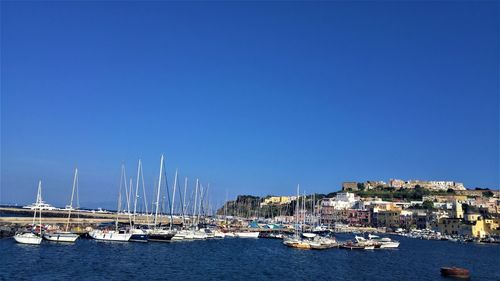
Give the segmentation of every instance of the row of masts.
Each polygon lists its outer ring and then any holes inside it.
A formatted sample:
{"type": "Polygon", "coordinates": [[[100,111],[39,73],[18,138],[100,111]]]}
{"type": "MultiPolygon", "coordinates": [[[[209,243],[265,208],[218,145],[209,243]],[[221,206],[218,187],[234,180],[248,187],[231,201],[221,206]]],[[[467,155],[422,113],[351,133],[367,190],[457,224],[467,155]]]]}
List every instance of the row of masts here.
{"type": "Polygon", "coordinates": [[[207,215],[207,205],[209,205],[208,197],[210,185],[203,186],[197,178],[194,190],[194,203],[189,207],[190,201],[186,202],[188,187],[188,177],[184,177],[184,187],[182,191],[179,185],[179,176],[178,169],[176,169],[171,193],[170,188],[167,178],[165,166],[165,157],[161,154],[160,163],[160,169],[157,183],[155,183],[154,198],[151,209],[148,209],[147,195],[145,184],[142,161],[138,160],[137,172],[134,190],[132,177],[127,185],[126,173],[124,164],[122,164],[118,199],[116,226],[118,230],[118,219],[119,215],[122,210],[122,193],[125,193],[126,204],[126,213],[129,217],[129,223],[131,227],[136,224],[138,215],[145,215],[146,219],[146,225],[153,225],[155,229],[160,228],[160,217],[165,215],[168,211],[169,221],[169,229],[171,230],[174,225],[174,216],[176,213],[181,216],[181,223],[185,228],[188,218],[190,222],[189,227],[196,227],[200,222],[202,217],[207,215]],[[180,207],[176,209],[176,199],[177,195],[180,207]],[[139,200],[142,194],[142,213],[139,200]]]}

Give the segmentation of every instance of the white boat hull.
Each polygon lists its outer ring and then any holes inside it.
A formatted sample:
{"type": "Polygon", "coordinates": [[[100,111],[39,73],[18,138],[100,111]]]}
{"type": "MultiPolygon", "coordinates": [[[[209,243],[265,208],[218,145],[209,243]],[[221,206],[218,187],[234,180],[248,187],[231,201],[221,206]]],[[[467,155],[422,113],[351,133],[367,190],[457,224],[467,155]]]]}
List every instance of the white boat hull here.
{"type": "Polygon", "coordinates": [[[41,244],[42,238],[32,233],[25,233],[21,234],[16,234],[14,237],[14,238],[17,243],[24,244],[38,245],[41,244]]]}
{"type": "Polygon", "coordinates": [[[221,232],[215,232],[214,234],[214,238],[225,238],[225,233],[221,232]]]}
{"type": "Polygon", "coordinates": [[[78,234],[70,233],[45,233],[43,236],[43,238],[49,241],[58,242],[75,242],[79,237],[79,235],[78,234]]]}
{"type": "Polygon", "coordinates": [[[380,248],[398,248],[400,243],[398,242],[386,242],[382,243],[380,248]]]}
{"type": "Polygon", "coordinates": [[[110,241],[125,242],[129,241],[132,235],[133,234],[127,233],[105,232],[94,232],[96,231],[89,233],[92,238],[97,240],[106,241],[110,241]]]}
{"type": "Polygon", "coordinates": [[[235,235],[236,237],[243,238],[258,238],[259,236],[259,232],[236,232],[235,235]]]}

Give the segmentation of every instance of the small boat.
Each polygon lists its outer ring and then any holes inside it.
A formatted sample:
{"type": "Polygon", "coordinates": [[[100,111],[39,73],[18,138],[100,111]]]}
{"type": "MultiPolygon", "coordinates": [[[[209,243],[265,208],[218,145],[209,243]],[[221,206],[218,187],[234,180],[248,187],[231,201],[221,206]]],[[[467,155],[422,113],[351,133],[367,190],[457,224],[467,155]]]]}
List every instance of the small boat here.
{"type": "Polygon", "coordinates": [[[235,236],[239,238],[258,238],[259,236],[259,232],[235,232],[235,236]]]}
{"type": "Polygon", "coordinates": [[[448,277],[459,278],[465,279],[470,278],[470,273],[468,269],[453,267],[441,267],[440,269],[441,275],[448,277]]]}
{"type": "Polygon", "coordinates": [[[15,235],[14,234],[14,238],[17,243],[24,244],[38,245],[41,244],[42,240],[43,239],[39,236],[31,232],[25,232],[23,233],[19,233],[15,235]]]}
{"type": "Polygon", "coordinates": [[[283,241],[283,244],[287,246],[292,248],[303,249],[311,249],[311,246],[309,241],[302,239],[298,237],[293,237],[289,238],[285,238],[283,241]]]}
{"type": "Polygon", "coordinates": [[[231,232],[228,232],[224,233],[225,238],[226,237],[233,238],[235,237],[235,233],[231,232]]]}
{"type": "Polygon", "coordinates": [[[355,250],[361,249],[365,249],[365,246],[361,245],[357,244],[359,243],[354,243],[351,241],[349,241],[345,243],[340,245],[339,247],[344,249],[355,250]]]}
{"type": "Polygon", "coordinates": [[[49,233],[51,232],[44,233],[43,238],[49,241],[56,242],[75,242],[79,237],[79,235],[74,233],[69,232],[65,232],[61,231],[63,232],[57,232],[49,233]]]}

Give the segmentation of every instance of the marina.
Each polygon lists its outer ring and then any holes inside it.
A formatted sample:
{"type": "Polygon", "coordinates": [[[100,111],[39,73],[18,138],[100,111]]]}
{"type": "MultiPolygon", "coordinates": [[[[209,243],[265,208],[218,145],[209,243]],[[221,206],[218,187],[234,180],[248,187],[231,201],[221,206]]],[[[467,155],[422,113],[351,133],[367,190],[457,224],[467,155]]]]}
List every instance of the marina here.
{"type": "MultiPolygon", "coordinates": [[[[440,275],[440,267],[448,266],[463,267],[470,269],[471,280],[500,280],[500,272],[497,270],[499,246],[490,244],[459,244],[446,241],[429,241],[391,235],[402,243],[398,249],[353,251],[337,249],[322,251],[292,249],[282,245],[281,240],[271,239],[240,239],[236,238],[212,239],[201,241],[161,243],[129,243],[113,242],[105,243],[90,239],[80,239],[75,243],[68,244],[52,243],[43,243],[39,245],[26,245],[18,244],[12,239],[0,239],[0,250],[3,256],[7,256],[0,265],[0,279],[17,279],[21,276],[28,280],[39,278],[50,280],[78,279],[82,280],[111,279],[120,279],[125,277],[131,279],[164,280],[242,280],[246,279],[327,280],[448,280],[440,275]],[[55,260],[51,257],[62,257],[55,260]],[[32,270],[26,271],[29,266],[32,270]]],[[[337,234],[337,240],[343,241],[354,238],[349,234],[337,234]]]]}
{"type": "Polygon", "coordinates": [[[1,16],[0,111],[0,281],[48,280],[63,281],[139,280],[346,281],[500,281],[499,89],[500,3],[493,1],[116,1],[0,1],[1,16]]]}

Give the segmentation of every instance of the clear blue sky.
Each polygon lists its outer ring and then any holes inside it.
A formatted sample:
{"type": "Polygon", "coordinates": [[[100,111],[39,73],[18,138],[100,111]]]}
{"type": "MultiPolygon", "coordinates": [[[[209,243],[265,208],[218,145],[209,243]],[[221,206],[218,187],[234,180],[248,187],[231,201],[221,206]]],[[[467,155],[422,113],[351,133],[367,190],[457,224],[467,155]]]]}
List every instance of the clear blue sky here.
{"type": "Polygon", "coordinates": [[[131,176],[139,157],[143,159],[147,186],[151,190],[158,173],[160,153],[164,153],[170,182],[177,167],[182,176],[198,177],[216,191],[213,197],[221,201],[227,189],[231,197],[237,194],[292,194],[298,182],[308,192],[331,192],[339,189],[342,181],[386,180],[390,178],[450,180],[464,182],[466,186],[498,188],[499,174],[499,7],[497,1],[481,2],[474,1],[408,2],[184,2],[13,2],[1,1],[1,184],[0,203],[26,203],[35,201],[37,179],[43,179],[45,200],[63,206],[69,199],[73,169],[80,168],[80,200],[88,206],[114,207],[116,201],[122,160],[131,176]]]}

